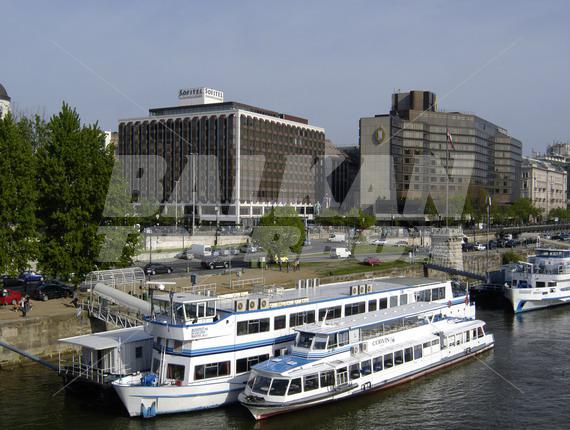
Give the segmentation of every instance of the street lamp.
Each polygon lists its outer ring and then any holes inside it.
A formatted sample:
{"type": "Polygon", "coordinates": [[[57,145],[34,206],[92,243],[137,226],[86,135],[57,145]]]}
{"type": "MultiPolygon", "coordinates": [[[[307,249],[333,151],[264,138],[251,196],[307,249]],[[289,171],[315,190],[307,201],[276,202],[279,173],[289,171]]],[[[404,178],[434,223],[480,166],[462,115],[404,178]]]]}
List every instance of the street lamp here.
{"type": "Polygon", "coordinates": [[[215,245],[217,248],[218,242],[219,222],[219,207],[217,206],[215,206],[216,219],[216,223],[215,240],[215,245]]]}

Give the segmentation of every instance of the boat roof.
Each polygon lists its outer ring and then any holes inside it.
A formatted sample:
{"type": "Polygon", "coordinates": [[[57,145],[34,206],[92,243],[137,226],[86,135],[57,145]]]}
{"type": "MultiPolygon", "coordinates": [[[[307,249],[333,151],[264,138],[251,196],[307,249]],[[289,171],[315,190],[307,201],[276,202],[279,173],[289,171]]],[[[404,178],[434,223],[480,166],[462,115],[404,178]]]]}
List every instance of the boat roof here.
{"type": "Polygon", "coordinates": [[[117,348],[121,345],[144,340],[152,339],[152,336],[145,332],[143,326],[139,326],[135,327],[109,331],[92,334],[71,337],[67,338],[59,339],[59,342],[83,347],[95,350],[99,350],[117,348]]]}
{"type": "MultiPolygon", "coordinates": [[[[395,291],[424,286],[444,286],[445,282],[428,278],[398,277],[394,278],[375,278],[325,284],[316,287],[302,288],[291,288],[287,289],[275,287],[271,287],[245,294],[241,293],[215,297],[189,293],[175,293],[172,300],[179,303],[216,300],[218,309],[234,313],[234,303],[236,299],[254,299],[265,298],[269,299],[270,307],[277,307],[295,304],[325,301],[343,297],[350,297],[350,287],[356,285],[371,285],[373,293],[395,291]]],[[[158,300],[169,300],[169,294],[155,295],[158,300]]]]}
{"type": "Polygon", "coordinates": [[[359,314],[327,321],[309,324],[296,328],[297,331],[307,332],[319,334],[332,334],[337,332],[390,321],[408,317],[412,317],[445,308],[448,304],[429,302],[418,302],[385,309],[379,311],[359,314]]]}

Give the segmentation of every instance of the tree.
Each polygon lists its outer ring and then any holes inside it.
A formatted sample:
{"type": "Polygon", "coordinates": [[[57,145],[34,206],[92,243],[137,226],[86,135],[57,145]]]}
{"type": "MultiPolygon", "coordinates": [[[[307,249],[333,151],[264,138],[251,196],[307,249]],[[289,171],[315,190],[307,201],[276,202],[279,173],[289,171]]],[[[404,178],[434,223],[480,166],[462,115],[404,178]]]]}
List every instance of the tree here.
{"type": "Polygon", "coordinates": [[[425,206],[424,210],[424,214],[427,215],[434,216],[438,215],[438,211],[434,201],[430,194],[428,195],[425,206]]]}
{"type": "Polygon", "coordinates": [[[28,268],[30,261],[34,259],[37,248],[35,229],[36,225],[35,208],[37,195],[35,187],[35,164],[31,145],[20,125],[16,123],[12,115],[8,114],[5,118],[0,120],[0,273],[6,273],[14,275],[20,271],[28,268]]]}
{"type": "Polygon", "coordinates": [[[269,213],[260,218],[259,226],[255,228],[252,235],[252,239],[260,244],[268,253],[270,257],[276,256],[280,257],[286,255],[289,250],[300,255],[305,239],[305,227],[303,221],[294,208],[287,206],[273,208],[269,213]]]}
{"type": "Polygon", "coordinates": [[[76,111],[64,103],[60,112],[52,117],[47,125],[49,135],[45,143],[38,147],[37,152],[38,167],[37,186],[39,193],[37,216],[41,227],[39,263],[42,270],[52,276],[64,276],[72,274],[73,281],[78,282],[83,275],[94,269],[103,238],[97,232],[101,220],[113,164],[112,148],[105,148],[103,133],[96,124],[87,126],[82,125],[76,111]]]}

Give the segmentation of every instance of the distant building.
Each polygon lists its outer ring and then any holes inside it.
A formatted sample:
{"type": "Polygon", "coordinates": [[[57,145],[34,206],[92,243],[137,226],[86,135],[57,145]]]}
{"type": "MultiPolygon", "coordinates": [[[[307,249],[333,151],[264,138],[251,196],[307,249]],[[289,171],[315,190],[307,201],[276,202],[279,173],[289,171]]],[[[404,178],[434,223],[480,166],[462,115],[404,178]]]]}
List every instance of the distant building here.
{"type": "Polygon", "coordinates": [[[177,207],[187,216],[194,211],[198,220],[251,224],[274,206],[285,205],[295,207],[301,216],[312,220],[314,207],[322,193],[324,177],[322,160],[325,152],[325,132],[323,128],[310,125],[306,119],[236,102],[224,102],[222,91],[206,88],[192,88],[179,90],[179,106],[150,109],[147,117],[119,120],[119,155],[159,156],[153,158],[166,160],[166,172],[141,177],[140,172],[132,171],[132,183],[139,183],[148,190],[159,192],[161,203],[168,209],[177,207]],[[192,159],[196,160],[196,172],[192,174],[192,159]],[[191,195],[195,175],[196,196],[191,195]]]}
{"type": "Polygon", "coordinates": [[[522,154],[522,143],[508,134],[507,130],[473,114],[456,112],[442,112],[437,110],[437,100],[435,94],[427,91],[412,91],[393,94],[391,112],[361,119],[359,135],[361,164],[360,179],[360,198],[362,207],[380,217],[401,215],[405,212],[421,214],[428,195],[440,202],[445,201],[448,194],[450,201],[474,187],[482,188],[493,197],[493,202],[500,204],[509,204],[520,196],[520,170],[522,154]],[[448,129],[452,137],[452,145],[448,144],[447,133],[448,129]],[[446,171],[449,171],[449,183],[446,178],[446,171]]]}
{"type": "Polygon", "coordinates": [[[359,150],[357,146],[349,147],[337,147],[329,140],[325,140],[325,167],[326,185],[322,202],[322,207],[339,209],[343,211],[349,210],[358,206],[358,189],[355,182],[360,167],[359,150]]]}
{"type": "Polygon", "coordinates": [[[548,215],[551,210],[557,208],[567,208],[567,172],[562,168],[546,161],[524,157],[522,164],[522,180],[521,193],[522,197],[528,198],[532,201],[533,205],[542,210],[544,215],[548,215]]]}
{"type": "Polygon", "coordinates": [[[11,110],[11,98],[9,97],[7,92],[4,86],[0,83],[0,118],[2,118],[6,116],[11,110]]]}
{"type": "Polygon", "coordinates": [[[567,201],[570,202],[570,144],[562,142],[557,142],[548,146],[547,149],[546,154],[542,155],[539,155],[535,158],[546,161],[561,168],[565,170],[567,174],[567,201]]]}

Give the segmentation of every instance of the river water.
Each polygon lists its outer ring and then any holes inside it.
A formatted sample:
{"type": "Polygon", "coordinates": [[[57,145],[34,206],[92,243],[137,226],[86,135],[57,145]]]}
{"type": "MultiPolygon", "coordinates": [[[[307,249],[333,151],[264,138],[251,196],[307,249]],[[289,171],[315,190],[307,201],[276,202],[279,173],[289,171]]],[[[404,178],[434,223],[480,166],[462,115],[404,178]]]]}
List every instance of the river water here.
{"type": "Polygon", "coordinates": [[[495,335],[496,347],[478,358],[392,389],[358,398],[274,418],[256,424],[247,411],[238,405],[197,413],[158,417],[150,420],[130,419],[118,412],[95,409],[64,393],[53,394],[61,388],[61,381],[55,373],[38,365],[31,365],[0,372],[0,429],[79,429],[83,430],[140,429],[164,430],[173,429],[249,429],[258,428],[272,430],[296,429],[319,430],[384,428],[388,429],[495,428],[570,428],[570,305],[515,316],[502,310],[478,310],[478,318],[486,321],[489,329],[495,335]]]}

